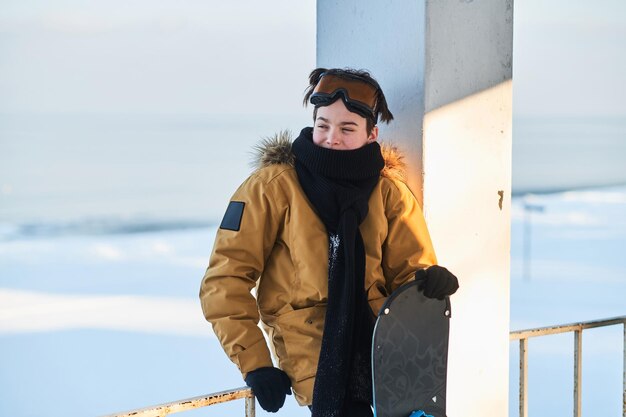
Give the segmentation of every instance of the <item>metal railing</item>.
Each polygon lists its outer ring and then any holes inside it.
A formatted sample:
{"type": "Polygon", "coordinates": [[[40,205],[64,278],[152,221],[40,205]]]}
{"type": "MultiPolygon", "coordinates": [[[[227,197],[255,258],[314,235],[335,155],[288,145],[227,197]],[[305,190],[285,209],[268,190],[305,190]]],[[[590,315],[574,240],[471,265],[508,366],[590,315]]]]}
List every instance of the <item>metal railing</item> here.
{"type": "Polygon", "coordinates": [[[624,357],[623,368],[623,397],[622,416],[626,417],[626,316],[622,316],[609,319],[600,320],[544,327],[510,332],[510,341],[519,340],[520,357],[519,362],[520,366],[519,387],[519,417],[528,417],[528,339],[532,337],[536,337],[570,332],[574,332],[574,417],[581,417],[582,413],[582,338],[583,330],[587,329],[623,324],[624,339],[623,352],[624,357]]]}
{"type": "MultiPolygon", "coordinates": [[[[615,318],[561,325],[544,327],[510,332],[510,341],[520,340],[519,412],[519,417],[528,417],[528,338],[571,332],[574,332],[574,417],[581,417],[582,409],[582,332],[586,329],[623,324],[624,341],[623,404],[623,417],[626,417],[626,315],[615,318]]],[[[245,417],[255,417],[255,398],[249,386],[240,388],[182,400],[120,413],[107,415],[101,417],[163,417],[171,414],[239,399],[245,399],[245,417]]]]}
{"type": "Polygon", "coordinates": [[[255,399],[249,386],[241,388],[219,392],[203,396],[196,397],[148,407],[105,416],[101,417],[163,417],[171,414],[226,402],[239,399],[245,399],[245,417],[255,417],[255,399]]]}

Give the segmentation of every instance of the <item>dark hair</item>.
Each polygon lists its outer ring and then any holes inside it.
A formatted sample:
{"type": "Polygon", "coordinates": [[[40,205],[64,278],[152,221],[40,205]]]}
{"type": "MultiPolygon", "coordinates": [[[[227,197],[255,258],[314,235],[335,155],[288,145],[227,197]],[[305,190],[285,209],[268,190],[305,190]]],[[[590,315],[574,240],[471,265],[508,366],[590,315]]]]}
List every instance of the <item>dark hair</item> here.
{"type": "MultiPolygon", "coordinates": [[[[304,106],[308,105],[309,99],[320,80],[321,76],[325,73],[348,79],[357,79],[375,86],[377,91],[376,104],[374,110],[375,115],[380,115],[380,120],[388,124],[394,118],[388,107],[384,94],[378,82],[372,77],[368,71],[364,70],[358,70],[349,68],[339,69],[334,69],[316,68],[309,74],[309,85],[306,89],[303,101],[304,106]]],[[[367,131],[369,135],[376,122],[373,118],[367,117],[367,131]]],[[[313,116],[315,121],[317,110],[316,106],[313,116]]]]}

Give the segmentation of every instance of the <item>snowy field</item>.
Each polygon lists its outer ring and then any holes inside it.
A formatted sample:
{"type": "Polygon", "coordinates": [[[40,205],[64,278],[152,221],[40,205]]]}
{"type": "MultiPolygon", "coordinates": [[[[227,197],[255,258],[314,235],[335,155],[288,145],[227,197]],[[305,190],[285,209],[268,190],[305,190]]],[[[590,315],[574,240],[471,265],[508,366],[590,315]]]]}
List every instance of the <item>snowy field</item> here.
{"type": "MultiPolygon", "coordinates": [[[[202,316],[197,296],[199,283],[207,263],[216,227],[113,233],[98,229],[73,230],[71,234],[53,233],[33,236],[5,226],[0,243],[0,416],[95,416],[214,392],[244,385],[235,367],[227,359],[202,316]]],[[[511,328],[516,329],[619,316],[626,313],[626,257],[626,187],[528,197],[514,200],[512,235],[511,328]],[[542,212],[532,212],[530,277],[523,277],[524,204],[544,207],[542,212]]],[[[530,416],[572,415],[573,335],[530,340],[530,416]]],[[[621,404],[622,326],[584,332],[583,414],[619,417],[621,404]]],[[[243,400],[212,409],[183,414],[224,416],[243,415],[243,400]]],[[[511,416],[517,415],[517,343],[511,343],[511,416]]],[[[305,416],[309,414],[291,398],[278,415],[305,416]]]]}
{"type": "MultiPolygon", "coordinates": [[[[514,201],[512,231],[511,312],[511,329],[515,330],[607,318],[626,315],[626,186],[528,197],[514,201]],[[531,214],[530,265],[524,268],[524,226],[527,222],[523,205],[541,208],[531,214]]],[[[529,416],[573,415],[574,337],[572,333],[529,339],[529,416]]],[[[583,415],[620,417],[622,404],[623,325],[583,331],[583,415]]],[[[519,367],[519,343],[515,342],[511,344],[510,379],[510,416],[517,416],[519,367]]]]}

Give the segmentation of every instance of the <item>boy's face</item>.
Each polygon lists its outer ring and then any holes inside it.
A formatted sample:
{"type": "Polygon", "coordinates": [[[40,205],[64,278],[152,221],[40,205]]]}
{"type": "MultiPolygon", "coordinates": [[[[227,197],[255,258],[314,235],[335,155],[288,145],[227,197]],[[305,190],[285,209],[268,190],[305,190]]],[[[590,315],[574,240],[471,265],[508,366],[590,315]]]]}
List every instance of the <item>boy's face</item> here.
{"type": "Polygon", "coordinates": [[[318,146],[330,149],[341,150],[353,150],[361,147],[376,140],[378,135],[378,127],[374,126],[370,135],[367,134],[366,119],[358,114],[349,111],[344,104],[342,100],[337,100],[329,106],[318,107],[313,132],[313,142],[318,146]]]}

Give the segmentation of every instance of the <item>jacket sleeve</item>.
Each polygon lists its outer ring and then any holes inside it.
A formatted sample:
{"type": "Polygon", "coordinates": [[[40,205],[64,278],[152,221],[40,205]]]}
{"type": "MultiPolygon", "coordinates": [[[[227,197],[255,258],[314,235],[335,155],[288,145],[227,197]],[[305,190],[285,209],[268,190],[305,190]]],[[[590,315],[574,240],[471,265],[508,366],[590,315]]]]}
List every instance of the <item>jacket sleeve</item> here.
{"type": "Polygon", "coordinates": [[[387,290],[391,293],[404,284],[412,280],[417,270],[433,265],[437,263],[436,256],[421,208],[406,184],[399,181],[392,181],[386,198],[385,211],[388,221],[388,233],[383,245],[383,255],[382,266],[386,281],[387,290]]]}
{"type": "Polygon", "coordinates": [[[282,196],[276,184],[268,183],[253,175],[240,186],[231,199],[231,204],[235,202],[244,203],[238,230],[218,229],[210,261],[200,288],[200,298],[204,316],[212,325],[215,333],[227,355],[238,367],[245,379],[247,373],[260,367],[272,366],[271,356],[262,332],[258,326],[259,314],[256,300],[251,293],[264,268],[264,264],[274,245],[282,217],[279,207],[287,206],[278,202],[282,196]]]}

